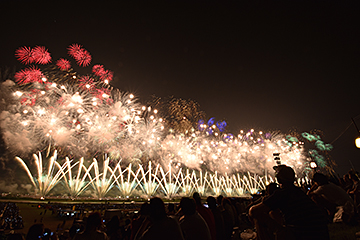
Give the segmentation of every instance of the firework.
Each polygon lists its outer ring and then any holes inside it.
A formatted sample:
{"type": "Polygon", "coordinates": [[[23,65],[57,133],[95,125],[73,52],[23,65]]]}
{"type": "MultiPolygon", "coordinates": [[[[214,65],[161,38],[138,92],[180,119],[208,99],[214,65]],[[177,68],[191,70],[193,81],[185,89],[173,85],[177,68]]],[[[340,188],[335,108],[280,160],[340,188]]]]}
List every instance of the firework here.
{"type": "Polygon", "coordinates": [[[43,46],[36,46],[32,51],[32,53],[34,60],[37,64],[47,64],[51,62],[51,58],[50,54],[47,49],[43,46]]]}
{"type": "Polygon", "coordinates": [[[92,69],[92,72],[97,76],[102,76],[104,74],[105,70],[103,66],[103,65],[96,64],[98,65],[94,65],[92,69]]]}
{"type": "Polygon", "coordinates": [[[66,165],[61,166],[57,161],[57,154],[56,150],[47,162],[48,164],[48,169],[46,173],[44,167],[41,153],[38,156],[34,154],[33,156],[37,167],[37,177],[33,176],[33,175],[25,163],[21,158],[17,157],[16,158],[22,165],[26,171],[29,177],[37,192],[41,197],[45,197],[49,192],[49,191],[53,189],[63,176],[62,172],[63,172],[66,165]]]}
{"type": "MultiPolygon", "coordinates": [[[[194,191],[205,194],[210,192],[214,194],[237,195],[252,193],[264,188],[271,178],[273,166],[277,164],[272,157],[274,153],[281,153],[281,163],[292,166],[299,176],[308,168],[308,155],[304,147],[304,142],[291,135],[285,135],[278,132],[265,132],[252,129],[233,134],[226,132],[227,122],[213,118],[206,120],[197,103],[191,100],[173,99],[164,102],[158,99],[148,106],[142,105],[134,95],[113,88],[110,84],[114,74],[99,64],[93,66],[91,73],[81,76],[71,69],[69,60],[62,58],[56,61],[56,66],[39,67],[33,66],[17,72],[14,77],[16,83],[9,80],[0,85],[3,96],[0,120],[3,137],[8,149],[18,156],[26,156],[34,152],[56,151],[48,161],[52,171],[43,172],[41,154],[35,155],[38,176],[34,177],[23,158],[17,158],[24,168],[37,192],[42,196],[47,195],[58,182],[63,182],[71,198],[76,198],[92,188],[93,195],[102,198],[115,191],[124,197],[134,195],[152,196],[160,193],[168,197],[179,195],[187,195],[194,191]],[[103,161],[97,161],[98,157],[104,157],[103,161]]],[[[17,50],[16,55],[19,61],[26,63],[47,64],[51,61],[50,53],[43,47],[28,48],[24,47],[17,50]]],[[[81,45],[73,44],[68,47],[68,52],[80,66],[90,65],[91,56],[81,45]]],[[[316,145],[318,152],[312,151],[311,155],[324,162],[319,151],[331,150],[331,146],[322,142],[317,135],[310,139],[310,134],[303,134],[303,138],[308,138],[316,145]]]]}
{"type": "Polygon", "coordinates": [[[76,58],[77,54],[82,50],[82,46],[78,44],[73,44],[69,46],[68,49],[68,54],[74,58],[76,58]]]}
{"type": "Polygon", "coordinates": [[[34,66],[33,67],[27,68],[16,73],[14,77],[16,82],[20,85],[23,85],[33,83],[41,83],[43,80],[43,75],[40,69],[34,66]]]}
{"type": "Polygon", "coordinates": [[[74,58],[79,66],[83,66],[84,67],[89,65],[92,59],[90,53],[80,45],[76,44],[73,44],[69,46],[68,50],[68,54],[74,58]]]}
{"type": "Polygon", "coordinates": [[[70,66],[70,61],[62,58],[61,58],[57,61],[56,65],[60,68],[59,69],[63,71],[68,71],[70,69],[71,65],[70,66]]]}
{"type": "Polygon", "coordinates": [[[19,61],[23,63],[24,64],[29,64],[34,62],[34,58],[33,53],[30,47],[25,47],[27,46],[20,48],[16,50],[15,55],[19,61]]]}
{"type": "Polygon", "coordinates": [[[24,161],[20,158],[16,158],[26,172],[35,189],[35,193],[42,198],[49,197],[51,190],[55,188],[61,181],[66,187],[67,191],[62,193],[73,199],[80,197],[85,191],[87,195],[100,199],[110,197],[109,190],[114,189],[112,196],[126,198],[139,196],[144,198],[148,198],[152,196],[161,195],[170,198],[181,196],[189,196],[195,191],[204,196],[225,194],[227,196],[238,196],[245,197],[264,189],[266,184],[273,181],[272,178],[261,177],[255,174],[237,175],[226,176],[221,176],[217,172],[213,173],[207,172],[204,173],[193,170],[185,169],[172,170],[171,167],[166,171],[158,164],[154,167],[151,161],[144,165],[139,165],[134,172],[131,162],[126,168],[122,168],[120,161],[112,168],[108,157],[100,163],[95,158],[90,165],[86,167],[83,158],[75,162],[68,159],[61,165],[57,162],[57,156],[55,152],[48,162],[49,163],[47,171],[44,171],[44,162],[40,153],[34,156],[35,163],[37,167],[36,174],[33,174],[24,161]]]}

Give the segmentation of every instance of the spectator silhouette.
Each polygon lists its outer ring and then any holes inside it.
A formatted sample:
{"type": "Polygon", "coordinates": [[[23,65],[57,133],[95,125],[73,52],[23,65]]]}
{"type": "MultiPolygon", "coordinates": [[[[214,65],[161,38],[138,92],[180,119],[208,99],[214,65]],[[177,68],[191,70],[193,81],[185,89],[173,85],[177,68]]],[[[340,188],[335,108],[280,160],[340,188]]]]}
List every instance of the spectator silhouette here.
{"type": "Polygon", "coordinates": [[[149,222],[150,223],[149,219],[150,215],[150,207],[148,203],[146,202],[144,202],[141,206],[139,213],[139,216],[132,221],[131,226],[131,233],[130,240],[134,240],[136,234],[140,228],[142,224],[145,220],[149,222]]]}
{"type": "Polygon", "coordinates": [[[85,229],[83,232],[78,233],[75,235],[74,240],[108,240],[108,238],[107,234],[99,230],[100,226],[101,228],[102,222],[101,215],[97,212],[90,214],[88,218],[87,219],[85,229]]]}
{"type": "Polygon", "coordinates": [[[175,204],[173,203],[169,203],[167,209],[167,215],[170,216],[175,216],[176,212],[175,208],[175,204]]]}
{"type": "Polygon", "coordinates": [[[277,190],[271,195],[258,204],[251,207],[249,211],[249,215],[255,226],[257,231],[257,238],[260,240],[269,239],[273,238],[290,240],[294,239],[301,240],[305,240],[315,239],[313,240],[329,239],[329,235],[327,227],[327,221],[326,216],[322,210],[298,187],[294,186],[295,174],[293,169],[284,165],[280,165],[276,167],[276,178],[280,185],[280,189],[277,190]],[[280,210],[283,214],[285,223],[283,226],[269,216],[269,212],[272,210],[280,210]]]}
{"type": "Polygon", "coordinates": [[[129,240],[131,235],[131,221],[128,217],[125,221],[124,231],[123,232],[122,237],[123,235],[123,240],[129,240]]]}
{"type": "Polygon", "coordinates": [[[221,195],[219,195],[216,200],[217,200],[217,202],[218,206],[222,206],[222,199],[225,198],[221,195]]]}
{"type": "Polygon", "coordinates": [[[30,227],[26,236],[26,240],[37,240],[42,239],[44,230],[44,224],[40,223],[36,224],[34,224],[30,227]]]}
{"type": "Polygon", "coordinates": [[[208,208],[205,207],[202,203],[201,198],[198,192],[196,192],[193,194],[193,198],[196,204],[196,211],[200,214],[207,224],[210,231],[211,236],[212,240],[216,240],[216,229],[214,217],[212,211],[208,208]]]}
{"type": "Polygon", "coordinates": [[[84,226],[79,224],[80,223],[74,223],[69,230],[69,235],[72,240],[76,234],[77,233],[84,230],[84,226]]]}
{"type": "Polygon", "coordinates": [[[219,206],[219,208],[223,217],[224,223],[224,239],[227,240],[231,239],[233,228],[235,225],[235,216],[229,200],[225,198],[221,195],[220,194],[217,198],[217,202],[219,206]]]}
{"type": "MultiPolygon", "coordinates": [[[[248,210],[249,209],[253,206],[258,204],[262,202],[268,197],[273,194],[273,192],[279,189],[278,184],[273,182],[267,185],[265,190],[263,192],[262,196],[258,198],[248,206],[248,210]]],[[[282,225],[284,224],[282,212],[278,209],[276,210],[272,210],[269,212],[269,216],[282,225]]]]}
{"type": "Polygon", "coordinates": [[[353,201],[349,195],[347,194],[345,190],[338,186],[333,183],[329,182],[327,176],[321,173],[315,173],[312,180],[313,184],[307,194],[320,206],[326,209],[329,215],[330,219],[338,222],[340,221],[349,222],[354,214],[354,205],[353,201]],[[335,213],[337,215],[335,219],[334,217],[335,213]]]}
{"type": "Polygon", "coordinates": [[[107,230],[106,233],[109,239],[109,240],[113,240],[122,239],[122,236],[120,226],[120,221],[118,216],[116,215],[114,215],[106,225],[107,230]]]}
{"type": "Polygon", "coordinates": [[[23,235],[20,233],[15,233],[7,235],[7,238],[5,239],[10,240],[23,240],[25,239],[23,235]]]}
{"type": "Polygon", "coordinates": [[[205,221],[201,216],[196,210],[196,205],[194,200],[190,198],[186,197],[183,197],[180,202],[180,205],[181,211],[184,215],[180,218],[180,223],[181,229],[184,235],[185,240],[210,240],[211,236],[209,228],[205,221]]]}
{"type": "Polygon", "coordinates": [[[277,190],[279,189],[278,183],[277,185],[276,183],[272,182],[273,183],[269,183],[266,187],[265,192],[265,197],[267,197],[271,195],[277,190]]]}
{"type": "Polygon", "coordinates": [[[214,217],[215,222],[216,234],[216,239],[219,240],[224,239],[224,222],[223,217],[219,208],[217,207],[215,198],[211,196],[210,195],[207,199],[207,201],[209,208],[212,212],[214,217]]]}
{"type": "Polygon", "coordinates": [[[150,219],[144,220],[140,228],[135,236],[135,240],[151,240],[155,239],[160,240],[166,240],[170,239],[175,240],[183,240],[183,236],[179,224],[176,219],[167,216],[164,203],[160,198],[156,197],[150,200],[150,219]]]}
{"type": "Polygon", "coordinates": [[[45,228],[44,231],[42,239],[44,240],[48,240],[52,238],[52,234],[51,229],[47,228],[45,228]]]}

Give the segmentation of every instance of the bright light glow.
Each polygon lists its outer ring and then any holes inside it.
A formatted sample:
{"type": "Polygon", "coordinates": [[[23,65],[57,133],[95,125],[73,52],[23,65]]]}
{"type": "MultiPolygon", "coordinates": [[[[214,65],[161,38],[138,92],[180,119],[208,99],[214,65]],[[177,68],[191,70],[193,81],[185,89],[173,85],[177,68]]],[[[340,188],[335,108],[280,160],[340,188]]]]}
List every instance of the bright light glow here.
{"type": "MultiPolygon", "coordinates": [[[[226,122],[214,120],[194,122],[197,116],[182,106],[177,106],[170,112],[160,105],[154,104],[143,106],[133,94],[122,92],[104,83],[110,82],[110,76],[98,76],[103,72],[102,65],[94,65],[93,72],[97,77],[82,76],[76,77],[69,70],[56,75],[45,69],[40,77],[46,76],[48,84],[36,78],[34,82],[8,88],[14,95],[8,99],[4,98],[6,111],[1,112],[1,130],[7,133],[6,146],[19,155],[27,156],[34,151],[43,151],[35,157],[35,164],[25,161],[33,169],[38,168],[37,176],[29,177],[38,194],[45,196],[58,181],[67,188],[69,196],[78,196],[82,193],[101,198],[105,196],[110,188],[114,189],[110,193],[120,191],[121,196],[143,195],[144,199],[156,194],[185,196],[194,191],[216,195],[237,196],[262,189],[273,173],[272,167],[277,164],[272,157],[274,152],[281,153],[282,163],[294,167],[297,173],[302,173],[309,168],[308,153],[302,143],[303,139],[297,139],[286,134],[246,129],[234,135],[222,129],[226,122]],[[56,149],[61,149],[61,159],[57,159],[56,153],[47,160],[40,155],[47,156],[56,149]],[[46,172],[39,165],[46,166],[46,172]]],[[[73,45],[74,50],[82,47],[73,45]]],[[[319,160],[312,157],[321,166],[319,160]]],[[[320,147],[327,145],[322,142],[320,147]]]]}
{"type": "Polygon", "coordinates": [[[41,115],[45,114],[45,110],[43,109],[39,109],[37,113],[40,115],[41,115]]]}
{"type": "Polygon", "coordinates": [[[358,137],[357,139],[356,137],[355,144],[358,149],[359,147],[360,149],[360,137],[358,137]]]}
{"type": "Polygon", "coordinates": [[[77,91],[72,97],[72,99],[73,101],[78,103],[82,103],[83,101],[79,93],[77,91]]]}
{"type": "Polygon", "coordinates": [[[314,169],[318,167],[317,166],[316,162],[312,161],[314,162],[310,162],[310,168],[314,169]]]}
{"type": "Polygon", "coordinates": [[[13,94],[19,97],[23,95],[23,93],[19,91],[17,91],[13,94]]]}

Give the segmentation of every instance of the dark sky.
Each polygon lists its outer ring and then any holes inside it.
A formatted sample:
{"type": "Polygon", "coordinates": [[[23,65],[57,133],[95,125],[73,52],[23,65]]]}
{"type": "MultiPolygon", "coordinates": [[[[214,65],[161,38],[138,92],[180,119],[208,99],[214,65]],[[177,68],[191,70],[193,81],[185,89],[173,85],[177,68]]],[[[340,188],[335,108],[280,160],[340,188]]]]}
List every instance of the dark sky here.
{"type": "Polygon", "coordinates": [[[116,73],[112,84],[122,90],[135,93],[143,103],[154,94],[160,97],[173,96],[197,101],[208,116],[228,121],[228,130],[236,134],[240,129],[279,130],[285,133],[292,129],[302,132],[318,129],[323,131],[323,140],[329,144],[335,140],[332,156],[338,165],[338,172],[343,173],[351,168],[350,161],[360,172],[360,150],[354,146],[354,139],[358,135],[354,126],[349,126],[353,117],[360,128],[359,88],[360,50],[359,5],[354,1],[268,1],[264,3],[253,1],[129,1],[110,4],[103,1],[78,3],[62,1],[51,3],[32,1],[1,1],[0,65],[21,68],[13,54],[18,47],[42,45],[48,48],[54,60],[67,56],[67,47],[73,43],[79,43],[92,54],[93,64],[99,63],[116,73]]]}

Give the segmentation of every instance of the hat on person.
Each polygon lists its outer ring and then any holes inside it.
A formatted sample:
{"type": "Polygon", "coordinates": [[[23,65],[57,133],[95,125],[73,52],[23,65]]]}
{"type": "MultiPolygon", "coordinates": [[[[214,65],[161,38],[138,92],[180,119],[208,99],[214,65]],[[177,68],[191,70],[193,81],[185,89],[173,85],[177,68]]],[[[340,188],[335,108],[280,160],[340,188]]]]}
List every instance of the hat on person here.
{"type": "Polygon", "coordinates": [[[275,175],[279,183],[293,183],[295,178],[295,174],[294,170],[290,167],[285,165],[277,165],[279,166],[275,166],[274,169],[276,172],[276,174],[275,175]]]}

